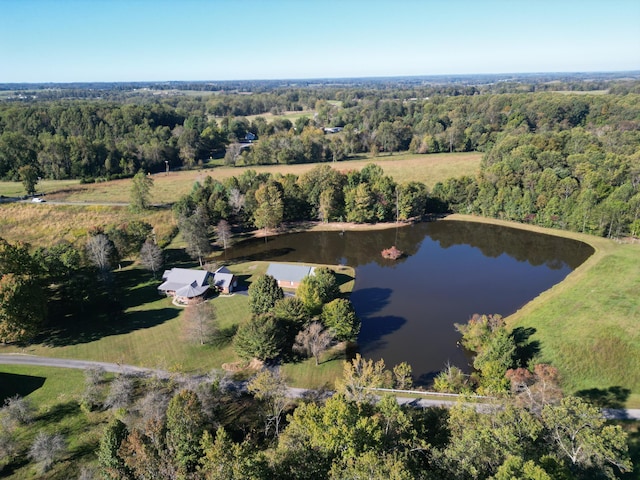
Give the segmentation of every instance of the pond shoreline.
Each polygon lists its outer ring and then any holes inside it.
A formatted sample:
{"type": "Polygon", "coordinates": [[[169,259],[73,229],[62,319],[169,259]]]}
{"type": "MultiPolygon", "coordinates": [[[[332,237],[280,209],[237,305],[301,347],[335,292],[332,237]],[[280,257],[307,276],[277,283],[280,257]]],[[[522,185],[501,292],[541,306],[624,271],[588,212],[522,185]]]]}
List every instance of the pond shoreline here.
{"type": "Polygon", "coordinates": [[[414,219],[416,220],[411,220],[395,222],[380,222],[371,224],[367,223],[339,222],[306,221],[298,222],[292,222],[284,223],[281,227],[276,230],[270,230],[265,234],[264,229],[256,230],[249,232],[248,238],[260,238],[283,235],[302,232],[339,231],[373,231],[404,227],[429,220],[414,219]]]}

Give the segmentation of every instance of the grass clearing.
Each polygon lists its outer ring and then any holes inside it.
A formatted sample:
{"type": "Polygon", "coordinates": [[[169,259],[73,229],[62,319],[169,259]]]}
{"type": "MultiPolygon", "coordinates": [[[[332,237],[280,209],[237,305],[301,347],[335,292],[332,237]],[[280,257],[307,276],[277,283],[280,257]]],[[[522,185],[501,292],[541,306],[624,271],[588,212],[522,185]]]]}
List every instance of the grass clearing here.
{"type": "Polygon", "coordinates": [[[89,230],[98,226],[119,225],[134,220],[146,221],[154,227],[157,239],[161,243],[170,237],[176,226],[176,221],[171,211],[166,209],[151,210],[143,213],[132,213],[125,207],[101,206],[83,206],[19,203],[0,204],[0,236],[11,242],[19,240],[27,242],[37,246],[45,246],[62,241],[74,243],[85,238],[89,230]]]}
{"type": "MultiPolygon", "coordinates": [[[[483,153],[477,152],[423,155],[403,153],[373,157],[364,155],[354,159],[327,164],[340,171],[359,170],[371,162],[380,165],[386,174],[391,176],[398,182],[416,181],[423,182],[430,188],[438,182],[454,176],[477,175],[483,153]]],[[[151,190],[151,202],[157,204],[172,203],[191,191],[195,182],[203,182],[207,176],[220,180],[234,176],[240,176],[244,171],[251,169],[259,172],[301,175],[320,164],[299,164],[283,165],[268,165],[232,167],[218,166],[196,170],[172,171],[167,176],[164,172],[153,175],[154,185],[151,190]]],[[[46,188],[47,199],[77,202],[129,202],[130,198],[131,179],[121,179],[105,182],[83,184],[64,181],[56,188],[56,181],[49,181],[46,188]]],[[[8,193],[13,190],[24,192],[20,182],[1,182],[0,187],[8,193]]]]}
{"type": "MultiPolygon", "coordinates": [[[[53,192],[73,188],[77,188],[80,184],[80,180],[43,180],[38,182],[36,187],[37,193],[47,194],[53,192]]],[[[0,196],[11,197],[21,197],[27,194],[26,193],[23,184],[19,182],[0,181],[0,196]]]]}
{"type": "Polygon", "coordinates": [[[640,408],[640,308],[640,244],[627,244],[592,236],[460,215],[452,215],[449,220],[467,220],[487,222],[580,240],[592,246],[596,251],[586,262],[574,271],[561,283],[544,292],[506,320],[511,327],[534,328],[536,333],[530,339],[539,341],[541,346],[540,361],[550,363],[559,369],[565,391],[573,393],[595,389],[604,393],[621,389],[627,396],[626,405],[631,408],[640,408]]]}

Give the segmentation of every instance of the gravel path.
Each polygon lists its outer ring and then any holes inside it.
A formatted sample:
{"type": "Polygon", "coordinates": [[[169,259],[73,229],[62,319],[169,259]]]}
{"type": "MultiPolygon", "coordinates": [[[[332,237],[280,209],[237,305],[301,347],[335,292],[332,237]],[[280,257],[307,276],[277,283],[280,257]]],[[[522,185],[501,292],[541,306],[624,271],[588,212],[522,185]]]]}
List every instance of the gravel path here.
{"type": "MultiPolygon", "coordinates": [[[[101,368],[108,372],[119,373],[153,374],[167,378],[170,374],[166,371],[116,363],[44,357],[15,353],[17,354],[0,354],[0,364],[12,364],[79,369],[96,368],[101,368]]],[[[398,403],[413,406],[418,408],[441,407],[451,407],[458,402],[451,400],[442,400],[420,399],[396,396],[398,403]]],[[[611,419],[634,420],[640,420],[640,409],[604,409],[603,412],[606,417],[611,419]]],[[[288,391],[291,398],[299,398],[315,393],[311,390],[289,387],[288,391]]],[[[474,403],[473,405],[481,411],[485,409],[490,410],[496,407],[489,404],[474,403]]],[[[247,382],[238,382],[238,388],[245,388],[247,382]]],[[[331,395],[331,392],[326,392],[326,395],[331,395]]]]}

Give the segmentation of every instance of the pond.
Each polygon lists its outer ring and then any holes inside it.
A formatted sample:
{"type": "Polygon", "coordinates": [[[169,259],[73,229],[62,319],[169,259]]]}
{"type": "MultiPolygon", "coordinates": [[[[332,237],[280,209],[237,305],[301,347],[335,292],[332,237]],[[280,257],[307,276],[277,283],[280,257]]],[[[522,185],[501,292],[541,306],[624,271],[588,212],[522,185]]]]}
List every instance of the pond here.
{"type": "Polygon", "coordinates": [[[412,365],[416,384],[426,384],[448,363],[469,371],[469,358],[458,344],[460,338],[453,323],[465,323],[474,313],[510,315],[542,292],[561,281],[593,253],[593,249],[582,242],[493,225],[456,221],[437,221],[378,231],[308,232],[271,237],[267,243],[262,240],[244,242],[227,251],[227,258],[350,265],[356,269],[356,282],[351,298],[363,326],[357,343],[363,356],[377,360],[383,358],[389,368],[404,361],[412,365]],[[394,245],[406,254],[396,261],[382,258],[381,251],[394,245]]]}

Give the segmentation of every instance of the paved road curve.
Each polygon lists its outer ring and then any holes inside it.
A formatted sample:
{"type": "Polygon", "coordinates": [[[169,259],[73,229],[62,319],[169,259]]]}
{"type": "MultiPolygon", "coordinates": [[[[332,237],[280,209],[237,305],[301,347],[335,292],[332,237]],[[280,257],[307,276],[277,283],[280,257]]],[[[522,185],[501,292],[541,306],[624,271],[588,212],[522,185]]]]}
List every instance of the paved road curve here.
{"type": "MultiPolygon", "coordinates": [[[[64,359],[47,357],[42,357],[25,354],[0,354],[0,364],[14,364],[78,369],[101,368],[108,372],[117,373],[138,373],[153,374],[167,378],[170,374],[166,371],[116,363],[99,362],[83,360],[64,359]]],[[[418,399],[396,396],[398,403],[421,408],[434,407],[449,407],[455,405],[457,401],[444,400],[418,399]]],[[[607,418],[617,419],[640,420],[640,409],[605,409],[603,412],[607,418]]],[[[306,389],[289,387],[288,391],[291,398],[300,398],[314,392],[306,389]]],[[[494,405],[478,403],[470,404],[481,410],[493,410],[494,405]]],[[[244,381],[238,386],[245,386],[244,381]]]]}

